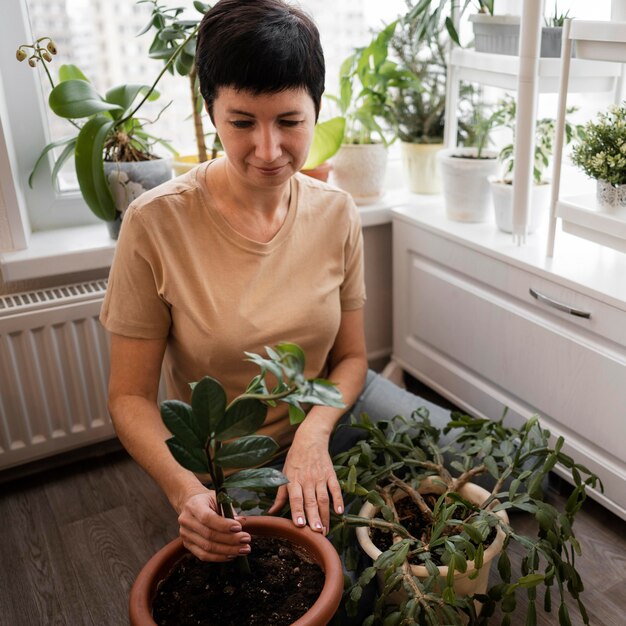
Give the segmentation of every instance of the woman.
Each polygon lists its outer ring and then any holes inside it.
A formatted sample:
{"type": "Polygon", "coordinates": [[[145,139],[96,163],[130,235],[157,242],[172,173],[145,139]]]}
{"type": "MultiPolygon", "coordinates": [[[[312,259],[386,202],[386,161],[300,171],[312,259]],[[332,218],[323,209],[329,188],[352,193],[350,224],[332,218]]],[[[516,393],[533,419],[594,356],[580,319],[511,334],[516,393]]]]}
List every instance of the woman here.
{"type": "MultiPolygon", "coordinates": [[[[186,547],[201,560],[225,561],[250,551],[250,537],[237,521],[218,516],[215,493],[176,463],[163,442],[170,436],[161,421],[156,400],[162,361],[169,396],[189,401],[189,382],[210,374],[222,381],[230,398],[242,391],[255,372],[255,365],[243,362],[243,351],[262,352],[264,346],[288,340],[300,344],[307,356],[307,376],[326,376],[338,384],[348,407],[358,401],[357,408],[385,417],[426,404],[367,371],[363,324],[364,289],[361,228],[357,211],[349,195],[297,173],[305,161],[319,112],[324,83],[324,61],[317,30],[308,16],[279,0],[221,0],[205,15],[199,32],[196,61],[202,94],[226,155],[142,195],[126,213],[101,316],[102,323],[112,334],[109,406],[119,439],[162,488],[179,516],[180,534],[186,547]],[[371,404],[372,397],[382,403],[381,409],[371,404]]],[[[344,508],[329,452],[330,437],[343,412],[329,407],[313,407],[297,429],[290,426],[284,406],[271,410],[261,432],[273,436],[281,447],[288,484],[280,489],[271,512],[279,510],[289,500],[293,523],[326,533],[331,509],[340,514],[344,508]]]]}

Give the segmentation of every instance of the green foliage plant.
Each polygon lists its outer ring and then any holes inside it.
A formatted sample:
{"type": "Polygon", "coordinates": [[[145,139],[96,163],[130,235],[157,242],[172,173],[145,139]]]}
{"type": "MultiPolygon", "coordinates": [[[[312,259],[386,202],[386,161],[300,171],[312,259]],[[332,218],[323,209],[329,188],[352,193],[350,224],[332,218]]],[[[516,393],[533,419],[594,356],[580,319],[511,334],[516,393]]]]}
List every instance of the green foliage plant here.
{"type": "Polygon", "coordinates": [[[350,56],[343,61],[340,70],[340,95],[337,101],[345,121],[344,143],[359,144],[382,143],[387,146],[391,141],[387,137],[386,121],[389,117],[391,105],[390,95],[394,88],[403,88],[411,85],[418,86],[416,77],[409,71],[399,67],[397,63],[388,58],[389,45],[398,24],[397,19],[375,34],[371,42],[365,47],[356,48],[350,56]]]}
{"type": "Polygon", "coordinates": [[[569,9],[564,13],[558,11],[557,0],[555,0],[553,13],[550,16],[546,16],[544,21],[546,27],[551,27],[556,28],[563,27],[565,20],[569,18],[569,9]]]}
{"type": "Polygon", "coordinates": [[[455,413],[443,431],[450,438],[442,445],[442,431],[431,425],[426,409],[420,409],[409,418],[399,417],[374,423],[365,415],[352,419],[352,426],[362,430],[365,437],[351,449],[334,457],[335,468],[346,496],[346,512],[333,527],[334,540],[346,549],[346,563],[352,563],[355,544],[353,533],[356,526],[375,528],[394,537],[373,564],[362,571],[355,584],[348,590],[350,611],[354,611],[365,587],[380,572],[384,581],[371,614],[362,625],[395,624],[484,626],[491,623],[496,607],[500,607],[503,626],[511,625],[512,613],[516,613],[516,623],[535,624],[541,601],[545,612],[557,609],[559,626],[570,626],[569,609],[565,602],[568,595],[575,600],[584,624],[590,623],[580,596],[584,586],[574,562],[581,549],[573,531],[574,520],[586,497],[586,488],[601,485],[598,478],[563,452],[564,440],[559,436],[554,443],[549,433],[534,416],[518,429],[504,425],[504,419],[493,421],[455,413]],[[504,534],[503,550],[496,559],[499,580],[488,587],[486,593],[463,597],[456,595],[452,586],[455,573],[467,573],[470,561],[476,569],[469,576],[474,579],[483,565],[483,555],[498,527],[504,534]],[[554,506],[542,488],[549,473],[556,465],[574,486],[563,509],[554,506]],[[537,522],[536,536],[522,535],[495,513],[512,508],[532,514],[537,522]],[[399,491],[406,494],[425,521],[419,533],[397,514],[394,497],[399,491]],[[459,493],[461,486],[482,476],[491,481],[485,501],[472,504],[459,493]],[[351,513],[366,500],[379,508],[379,514],[371,520],[351,513]],[[428,499],[418,489],[427,478],[442,488],[442,494],[428,499]],[[427,578],[415,577],[409,563],[426,566],[427,578]],[[514,570],[508,552],[522,553],[520,570],[514,570]],[[520,592],[527,594],[526,607],[517,604],[520,592]],[[448,575],[442,578],[437,566],[448,566],[448,575]],[[390,596],[399,590],[406,592],[401,600],[390,596]],[[482,610],[478,613],[474,601],[482,602],[482,610]],[[543,599],[538,596],[538,589],[543,588],[543,599]]]}
{"type": "Polygon", "coordinates": [[[584,128],[584,139],[572,150],[572,162],[581,169],[591,178],[605,181],[614,186],[626,184],[626,102],[620,105],[613,105],[606,111],[600,112],[595,120],[589,121],[584,128]]]}
{"type": "MultiPolygon", "coordinates": [[[[535,127],[535,142],[533,160],[533,180],[536,185],[547,183],[545,173],[549,166],[554,149],[554,144],[556,121],[551,118],[542,118],[537,120],[535,127]]],[[[517,107],[515,99],[508,95],[497,103],[497,108],[502,120],[501,126],[509,129],[513,134],[513,142],[504,146],[499,153],[499,158],[504,166],[504,173],[503,178],[504,182],[512,183],[514,167],[514,144],[516,120],[516,111],[517,107]]],[[[566,117],[565,128],[565,145],[579,141],[586,135],[583,125],[573,123],[566,117]]],[[[571,107],[566,110],[568,115],[575,112],[577,108],[571,107]]]]}
{"type": "MultiPolygon", "coordinates": [[[[138,0],[137,4],[152,4],[151,18],[138,35],[142,35],[150,31],[155,31],[149,50],[149,58],[164,61],[169,74],[188,77],[192,117],[196,142],[198,161],[203,162],[207,160],[207,150],[203,119],[204,101],[200,92],[195,65],[195,54],[197,43],[196,33],[201,19],[181,19],[185,9],[181,7],[168,7],[160,4],[158,0],[138,0]],[[182,50],[178,48],[184,43],[182,50]]],[[[211,158],[216,158],[222,147],[217,133],[213,132],[213,143],[211,149],[211,158]]],[[[193,6],[202,17],[209,9],[211,5],[195,0],[193,6]]]]}
{"type": "MultiPolygon", "coordinates": [[[[155,87],[167,69],[167,64],[151,84],[121,84],[110,89],[103,95],[98,93],[80,69],[74,65],[61,65],[59,69],[59,79],[56,84],[48,67],[57,51],[56,47],[49,37],[40,37],[31,44],[19,45],[15,56],[19,62],[28,59],[29,66],[35,68],[41,64],[52,88],[48,100],[49,107],[56,115],[67,120],[76,129],[74,135],[46,145],[37,160],[28,181],[32,185],[33,175],[51,150],[63,148],[52,169],[52,178],[55,179],[64,163],[73,155],[79,187],[86,204],[97,217],[105,221],[116,220],[117,210],[104,171],[104,161],[142,161],[156,159],[151,147],[158,142],[174,153],[167,143],[145,131],[144,122],[138,115],[139,110],[146,101],[155,100],[160,96],[155,87]]],[[[186,44],[185,40],[167,62],[172,65],[186,44]]],[[[193,31],[188,38],[196,36],[193,31]]]]}
{"type": "MultiPolygon", "coordinates": [[[[344,408],[341,393],[333,383],[323,379],[305,379],[305,356],[301,348],[294,343],[281,343],[272,348],[266,347],[267,357],[246,352],[247,359],[259,366],[261,372],[251,380],[244,392],[228,402],[223,386],[214,378],[206,376],[192,386],[191,405],[175,399],[162,402],[160,409],[162,420],[173,436],[165,442],[173,456],[180,465],[197,474],[209,476],[223,516],[234,519],[233,499],[229,493],[229,489],[265,490],[277,487],[288,482],[282,472],[272,468],[258,467],[272,458],[279,448],[271,437],[254,434],[264,422],[268,408],[280,402],[288,403],[290,423],[297,424],[306,417],[301,404],[313,404],[344,408]],[[224,470],[236,470],[226,477],[224,470]]],[[[246,560],[242,557],[240,561],[243,571],[249,571],[246,560]]]]}

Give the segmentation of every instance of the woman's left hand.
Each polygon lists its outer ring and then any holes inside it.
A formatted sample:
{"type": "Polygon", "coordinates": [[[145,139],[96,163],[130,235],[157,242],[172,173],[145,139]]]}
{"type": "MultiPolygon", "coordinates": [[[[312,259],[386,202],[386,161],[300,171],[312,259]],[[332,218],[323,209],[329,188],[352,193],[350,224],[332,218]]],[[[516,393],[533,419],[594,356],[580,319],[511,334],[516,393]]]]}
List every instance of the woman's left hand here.
{"type": "Polygon", "coordinates": [[[331,497],[334,511],[338,514],[343,513],[343,501],[341,491],[328,449],[328,436],[308,428],[305,420],[298,429],[288,453],[282,470],[290,482],[280,487],[274,503],[268,512],[271,514],[279,511],[289,500],[293,522],[298,526],[304,526],[307,522],[314,531],[327,533],[330,525],[330,501],[331,497]]]}

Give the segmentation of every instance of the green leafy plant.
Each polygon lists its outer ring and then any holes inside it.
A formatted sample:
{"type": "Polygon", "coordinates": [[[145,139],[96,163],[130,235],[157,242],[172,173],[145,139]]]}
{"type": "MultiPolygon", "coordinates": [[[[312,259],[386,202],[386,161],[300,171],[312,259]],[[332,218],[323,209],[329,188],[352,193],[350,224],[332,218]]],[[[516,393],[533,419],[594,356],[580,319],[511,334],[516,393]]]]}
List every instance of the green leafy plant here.
{"type": "Polygon", "coordinates": [[[346,121],[343,116],[336,116],[316,124],[314,131],[312,143],[305,163],[302,168],[304,170],[313,169],[332,157],[340,148],[344,138],[346,121]]]}
{"type": "MultiPolygon", "coordinates": [[[[554,141],[556,121],[551,118],[542,118],[536,121],[535,130],[535,143],[533,159],[533,180],[535,184],[541,184],[546,182],[545,173],[549,165],[554,149],[554,141]]],[[[513,134],[513,141],[502,148],[498,155],[504,166],[503,180],[510,183],[513,179],[514,161],[514,150],[516,115],[517,104],[514,98],[508,95],[498,102],[497,107],[502,117],[502,125],[510,130],[513,134]]],[[[584,127],[579,124],[574,124],[566,118],[565,127],[565,144],[568,145],[573,142],[579,141],[585,134],[584,127]]],[[[567,109],[568,116],[576,111],[576,107],[571,107],[567,109]]]]}
{"type": "MultiPolygon", "coordinates": [[[[160,96],[155,87],[167,69],[167,64],[151,85],[141,84],[124,84],[111,88],[103,95],[98,93],[80,69],[74,65],[62,65],[59,69],[59,82],[55,83],[48,67],[53,55],[57,53],[56,46],[48,37],[40,37],[31,44],[20,45],[16,53],[17,61],[27,60],[31,67],[42,66],[52,88],[48,101],[49,108],[61,118],[67,119],[76,131],[74,135],[51,143],[44,147],[29,178],[31,185],[33,175],[51,150],[63,148],[52,169],[52,176],[54,180],[64,164],[73,154],[79,187],[85,201],[93,213],[99,218],[106,221],[115,221],[118,212],[104,172],[104,161],[143,161],[157,158],[152,151],[154,144],[159,143],[174,152],[167,142],[151,135],[144,128],[144,120],[138,117],[139,110],[146,101],[155,100],[160,96]]],[[[178,54],[184,49],[187,42],[183,42],[169,60],[170,64],[175,62],[178,54]]],[[[196,36],[194,31],[188,37],[196,36]]]]}
{"type": "Polygon", "coordinates": [[[342,63],[340,71],[340,96],[337,100],[342,114],[346,121],[344,143],[363,144],[382,142],[385,146],[390,143],[386,135],[385,121],[389,118],[391,106],[391,93],[394,88],[402,88],[411,85],[417,86],[416,76],[388,58],[389,45],[398,24],[397,20],[382,29],[366,47],[358,48],[342,63]]]}
{"type": "Polygon", "coordinates": [[[558,11],[557,1],[555,0],[553,13],[549,16],[546,16],[544,20],[545,26],[550,27],[563,27],[565,20],[568,19],[570,10],[568,10],[564,13],[558,11]]]}
{"type": "MultiPolygon", "coordinates": [[[[162,420],[173,436],[165,442],[180,465],[193,472],[210,476],[222,514],[234,519],[233,500],[227,490],[235,488],[258,490],[275,488],[287,482],[286,477],[276,469],[258,467],[277,453],[278,445],[271,437],[254,434],[264,422],[268,408],[280,402],[288,403],[290,423],[297,424],[306,417],[301,404],[313,404],[344,408],[341,393],[333,383],[323,379],[305,379],[305,356],[300,347],[292,343],[282,343],[272,348],[266,347],[268,358],[252,353],[245,353],[249,360],[259,366],[261,372],[251,380],[244,393],[227,402],[226,394],[221,384],[214,378],[206,376],[192,386],[191,404],[176,400],[169,400],[162,403],[160,408],[162,420]],[[225,477],[224,470],[238,470],[225,477]],[[269,388],[268,375],[274,381],[269,388]]],[[[244,558],[243,569],[248,569],[244,558]]]]}
{"type": "Polygon", "coordinates": [[[503,613],[502,625],[511,624],[511,613],[519,611],[515,592],[524,590],[527,595],[526,624],[536,624],[538,587],[544,587],[544,610],[551,612],[553,595],[560,626],[570,626],[566,595],[574,597],[585,625],[590,623],[580,596],[584,586],[575,565],[575,556],[581,549],[572,529],[575,517],[586,497],[586,488],[601,485],[598,478],[563,452],[564,440],[560,436],[552,446],[550,434],[534,416],[519,429],[506,426],[502,420],[475,419],[455,412],[443,432],[451,437],[446,445],[441,443],[442,431],[432,426],[424,409],[415,412],[410,419],[399,417],[374,423],[365,415],[351,422],[367,436],[351,449],[335,457],[335,467],[346,496],[347,509],[366,501],[378,508],[379,514],[370,519],[349,513],[340,518],[332,530],[336,541],[347,550],[346,562],[353,562],[354,528],[360,526],[376,529],[389,540],[374,564],[364,570],[349,592],[351,610],[355,609],[364,588],[378,573],[383,582],[372,614],[362,623],[366,626],[376,624],[459,625],[480,626],[488,624],[498,605],[503,613]],[[504,534],[502,551],[496,558],[500,581],[490,585],[484,593],[461,597],[452,587],[455,576],[472,570],[470,577],[475,579],[483,566],[483,555],[497,533],[504,534]],[[574,487],[562,511],[551,504],[542,487],[549,473],[556,465],[571,478],[574,487]],[[521,535],[497,513],[515,508],[533,514],[538,524],[536,537],[521,535]],[[489,476],[491,484],[483,501],[473,502],[461,493],[463,486],[481,476],[489,476]],[[399,518],[397,494],[405,493],[416,515],[399,518]],[[520,571],[513,571],[508,551],[522,552],[520,571]],[[428,574],[421,578],[412,573],[411,564],[424,565],[428,574]],[[449,569],[443,578],[438,568],[443,565],[449,569]],[[416,517],[422,520],[418,527],[411,525],[416,517]],[[391,595],[403,589],[403,598],[391,595]],[[483,604],[479,613],[475,601],[483,604]]]}
{"type": "MultiPolygon", "coordinates": [[[[137,4],[152,4],[152,10],[150,20],[138,35],[142,35],[152,30],[156,31],[149,49],[150,58],[163,61],[171,74],[188,77],[191,102],[191,118],[193,122],[197,150],[198,162],[207,161],[207,150],[203,119],[204,101],[200,92],[195,65],[195,54],[197,42],[197,30],[201,19],[181,19],[185,9],[181,7],[168,7],[160,4],[158,0],[137,0],[137,4]],[[178,48],[184,43],[182,50],[178,48]]],[[[217,131],[212,131],[213,141],[211,148],[211,158],[216,158],[222,148],[217,131]]],[[[193,6],[202,17],[209,9],[211,5],[195,0],[193,6]]]]}
{"type": "Polygon", "coordinates": [[[581,169],[591,178],[605,181],[614,186],[626,184],[626,103],[619,105],[613,105],[606,111],[600,112],[595,120],[589,121],[584,127],[584,139],[572,150],[572,162],[581,169]]]}
{"type": "Polygon", "coordinates": [[[495,0],[478,0],[478,12],[485,14],[494,15],[494,10],[495,0]]]}

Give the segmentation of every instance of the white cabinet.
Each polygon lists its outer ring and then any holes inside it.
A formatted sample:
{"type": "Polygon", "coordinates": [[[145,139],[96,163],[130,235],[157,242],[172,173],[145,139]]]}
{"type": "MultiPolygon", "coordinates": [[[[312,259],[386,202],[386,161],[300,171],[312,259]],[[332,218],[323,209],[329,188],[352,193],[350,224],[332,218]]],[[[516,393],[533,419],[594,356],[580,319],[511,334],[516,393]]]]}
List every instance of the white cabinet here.
{"type": "Polygon", "coordinates": [[[606,493],[593,495],[610,509],[626,519],[626,468],[624,448],[626,441],[626,283],[594,279],[594,272],[626,277],[626,255],[600,249],[597,259],[586,258],[587,268],[581,271],[578,258],[556,262],[545,259],[543,245],[513,246],[508,235],[494,233],[486,238],[481,230],[494,225],[454,225],[443,218],[439,207],[411,206],[393,210],[394,292],[394,359],[399,365],[472,414],[497,420],[506,406],[513,423],[537,413],[554,435],[565,435],[569,454],[602,477],[606,493]]]}

